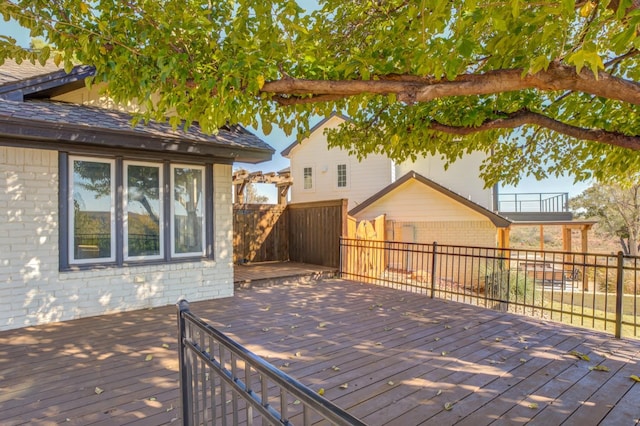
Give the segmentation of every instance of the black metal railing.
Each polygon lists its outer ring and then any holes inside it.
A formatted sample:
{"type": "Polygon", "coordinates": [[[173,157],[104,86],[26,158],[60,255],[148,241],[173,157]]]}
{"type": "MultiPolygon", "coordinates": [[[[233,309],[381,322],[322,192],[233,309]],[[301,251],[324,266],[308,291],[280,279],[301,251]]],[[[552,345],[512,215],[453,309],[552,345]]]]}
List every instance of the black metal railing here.
{"type": "Polygon", "coordinates": [[[365,425],[362,422],[256,355],[211,326],[191,312],[187,301],[181,300],[178,305],[179,361],[183,425],[219,425],[260,424],[284,425],[301,424],[365,425]]]}
{"type": "Polygon", "coordinates": [[[498,211],[502,212],[519,213],[529,213],[533,212],[540,213],[550,213],[569,212],[568,199],[568,193],[498,193],[498,211]]]}
{"type": "Polygon", "coordinates": [[[626,336],[638,337],[640,333],[640,319],[637,314],[640,303],[640,258],[625,256],[621,253],[610,255],[476,247],[363,240],[341,238],[341,277],[452,300],[610,332],[617,337],[626,336]]]}

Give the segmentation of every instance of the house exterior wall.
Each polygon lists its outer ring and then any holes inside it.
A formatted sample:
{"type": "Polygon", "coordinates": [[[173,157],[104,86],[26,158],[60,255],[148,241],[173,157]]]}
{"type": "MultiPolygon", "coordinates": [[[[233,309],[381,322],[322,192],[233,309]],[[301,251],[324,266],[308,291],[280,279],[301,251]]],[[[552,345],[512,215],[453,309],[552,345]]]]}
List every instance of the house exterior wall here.
{"type": "Polygon", "coordinates": [[[487,217],[457,202],[437,191],[415,180],[410,180],[383,197],[356,215],[357,220],[372,220],[379,215],[386,214],[387,226],[386,238],[393,241],[428,243],[436,241],[440,244],[466,245],[492,247],[496,247],[497,228],[487,217]]]}
{"type": "Polygon", "coordinates": [[[414,171],[423,176],[437,183],[490,210],[493,210],[493,193],[492,188],[484,188],[484,181],[479,177],[480,173],[480,166],[486,157],[485,153],[477,151],[468,154],[449,165],[448,170],[444,168],[445,161],[438,156],[432,156],[418,159],[414,162],[408,161],[400,163],[396,167],[396,176],[402,176],[411,171],[414,171]]]}
{"type": "Polygon", "coordinates": [[[327,122],[294,148],[289,155],[291,162],[291,172],[294,183],[291,188],[291,202],[295,203],[348,198],[348,209],[352,209],[378,191],[391,183],[392,163],[389,159],[381,155],[371,155],[361,162],[354,156],[349,156],[347,151],[336,148],[328,149],[324,128],[335,128],[344,120],[334,115],[327,122]],[[337,182],[337,164],[347,164],[347,187],[338,189],[337,182]],[[313,171],[314,184],[312,189],[304,189],[304,167],[311,167],[313,171]]]}
{"type": "Polygon", "coordinates": [[[52,151],[0,146],[0,246],[4,247],[0,261],[0,331],[43,323],[172,304],[182,297],[192,301],[231,296],[233,292],[232,243],[231,165],[214,165],[214,206],[215,259],[163,264],[98,268],[87,270],[59,272],[59,248],[58,179],[58,152],[52,151]]]}

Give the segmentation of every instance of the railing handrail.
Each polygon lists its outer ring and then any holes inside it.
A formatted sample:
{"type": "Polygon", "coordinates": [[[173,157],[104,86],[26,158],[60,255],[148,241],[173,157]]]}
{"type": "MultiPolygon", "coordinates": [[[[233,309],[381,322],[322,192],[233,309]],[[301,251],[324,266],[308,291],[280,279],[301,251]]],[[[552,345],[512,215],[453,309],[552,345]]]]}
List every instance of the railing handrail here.
{"type": "Polygon", "coordinates": [[[500,309],[509,309],[526,315],[548,317],[553,320],[555,316],[573,321],[576,317],[581,325],[603,324],[604,330],[608,331],[613,323],[615,337],[621,338],[624,326],[635,336],[640,336],[640,317],[637,312],[640,305],[640,255],[582,253],[510,248],[487,247],[366,240],[342,237],[340,241],[341,249],[341,262],[340,273],[342,277],[394,288],[472,303],[498,303],[500,309]]]}
{"type": "Polygon", "coordinates": [[[536,212],[560,212],[565,213],[569,211],[568,200],[568,192],[541,192],[537,193],[529,192],[523,193],[498,193],[497,200],[497,206],[499,211],[516,213],[521,212],[531,213],[536,212]],[[533,206],[537,205],[538,209],[525,210],[523,206],[533,206]],[[502,205],[513,206],[512,210],[503,209],[502,205]]]}
{"type": "MultiPolygon", "coordinates": [[[[337,425],[344,425],[365,426],[366,424],[292,377],[277,368],[207,323],[190,311],[188,300],[182,299],[177,304],[178,308],[181,355],[182,360],[183,345],[189,345],[203,361],[213,367],[216,362],[204,348],[200,348],[197,342],[188,342],[184,334],[184,328],[181,322],[187,319],[196,325],[201,330],[213,337],[221,345],[241,359],[257,372],[265,376],[278,386],[285,389],[288,393],[301,402],[302,406],[307,406],[328,420],[337,425]]],[[[260,399],[246,389],[239,379],[232,378],[229,384],[237,388],[238,392],[246,401],[266,414],[265,409],[278,418],[279,413],[269,404],[263,405],[260,399]]]]}

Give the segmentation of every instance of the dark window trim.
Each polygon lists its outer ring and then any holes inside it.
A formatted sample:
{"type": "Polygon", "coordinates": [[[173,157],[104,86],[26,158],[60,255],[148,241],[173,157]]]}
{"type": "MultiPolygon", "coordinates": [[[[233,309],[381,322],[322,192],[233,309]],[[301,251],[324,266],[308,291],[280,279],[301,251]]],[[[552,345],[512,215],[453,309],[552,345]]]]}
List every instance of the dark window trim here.
{"type": "Polygon", "coordinates": [[[208,161],[200,162],[178,158],[173,162],[165,159],[161,160],[155,156],[129,155],[105,155],[105,153],[89,153],[82,150],[74,153],[59,151],[59,195],[58,199],[59,223],[59,271],[63,272],[115,268],[134,266],[159,265],[190,262],[206,260],[215,260],[214,235],[215,227],[213,162],[208,161]],[[101,262],[77,264],[70,263],[69,254],[69,183],[69,164],[70,156],[83,156],[115,160],[116,198],[116,228],[115,232],[116,256],[115,262],[101,262]],[[124,181],[124,162],[136,160],[159,163],[163,177],[163,220],[162,227],[164,234],[164,257],[160,259],[138,260],[124,260],[124,214],[123,209],[124,181]],[[171,257],[171,216],[170,212],[172,199],[171,186],[171,164],[176,165],[190,165],[203,166],[205,175],[205,252],[204,256],[171,257]]]}

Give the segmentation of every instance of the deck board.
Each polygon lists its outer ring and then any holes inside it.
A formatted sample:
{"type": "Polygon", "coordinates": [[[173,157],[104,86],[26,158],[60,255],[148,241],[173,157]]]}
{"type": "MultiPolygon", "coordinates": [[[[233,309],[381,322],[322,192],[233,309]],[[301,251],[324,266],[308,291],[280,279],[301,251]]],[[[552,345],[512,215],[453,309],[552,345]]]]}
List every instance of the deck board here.
{"type": "MultiPolygon", "coordinates": [[[[635,424],[640,416],[640,386],[628,377],[639,372],[640,340],[616,340],[610,335],[385,288],[338,279],[292,282],[286,284],[238,288],[233,298],[191,303],[192,311],[312,389],[325,388],[325,397],[372,425],[408,425],[559,424],[567,420],[568,424],[635,424]],[[610,372],[591,371],[588,367],[599,364],[609,366],[610,372]],[[573,350],[589,355],[589,363],[568,353],[573,350]],[[454,403],[450,411],[443,409],[446,402],[454,403]]],[[[0,332],[0,424],[139,425],[178,424],[180,416],[177,365],[175,307],[170,306],[0,332]],[[96,395],[95,387],[105,390],[96,395]]]]}

